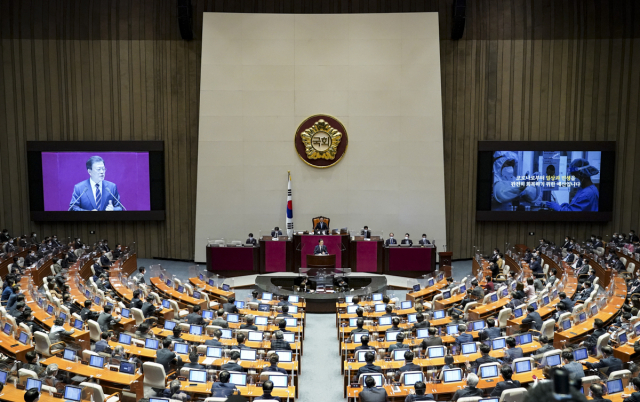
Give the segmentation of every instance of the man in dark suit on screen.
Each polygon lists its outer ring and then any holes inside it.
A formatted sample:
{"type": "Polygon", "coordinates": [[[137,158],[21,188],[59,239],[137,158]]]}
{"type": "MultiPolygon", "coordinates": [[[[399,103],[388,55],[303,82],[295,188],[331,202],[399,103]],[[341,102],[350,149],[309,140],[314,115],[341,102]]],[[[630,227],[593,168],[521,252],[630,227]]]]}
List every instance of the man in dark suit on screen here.
{"type": "Polygon", "coordinates": [[[117,189],[116,184],[105,180],[106,169],[103,158],[97,156],[91,156],[86,163],[86,167],[90,178],[75,185],[69,209],[75,211],[122,211],[123,209],[117,189]]]}
{"type": "Polygon", "coordinates": [[[406,232],[405,237],[402,241],[401,244],[405,244],[412,245],[413,243],[408,232],[407,234],[406,232]]]}
{"type": "Polygon", "coordinates": [[[314,254],[317,255],[326,255],[329,253],[328,252],[323,240],[319,240],[319,244],[314,248],[314,254]]]}
{"type": "Polygon", "coordinates": [[[321,217],[319,221],[316,225],[314,229],[316,232],[321,231],[328,231],[329,229],[328,225],[327,224],[324,220],[325,219],[321,217]]]}

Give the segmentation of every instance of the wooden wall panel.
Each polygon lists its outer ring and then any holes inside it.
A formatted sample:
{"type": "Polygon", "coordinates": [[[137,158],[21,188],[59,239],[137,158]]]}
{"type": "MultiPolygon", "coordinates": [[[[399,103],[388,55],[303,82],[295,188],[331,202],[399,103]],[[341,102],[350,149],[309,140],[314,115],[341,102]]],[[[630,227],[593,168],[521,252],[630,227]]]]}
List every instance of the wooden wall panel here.
{"type": "Polygon", "coordinates": [[[470,257],[475,246],[486,252],[496,246],[504,248],[506,242],[533,244],[538,237],[558,239],[568,233],[582,239],[593,233],[606,234],[631,228],[640,229],[640,175],[638,122],[640,85],[640,6],[635,0],[604,0],[589,2],[561,2],[550,0],[482,0],[469,2],[466,31],[462,41],[450,41],[451,0],[403,1],[365,0],[277,0],[269,1],[193,0],[195,41],[185,42],[178,35],[175,1],[137,0],[12,0],[0,2],[0,184],[0,225],[17,234],[36,230],[40,235],[79,236],[88,241],[104,238],[123,243],[138,242],[139,257],[193,258],[194,240],[202,12],[331,13],[439,11],[440,17],[445,174],[449,248],[457,259],[470,257]],[[614,220],[606,225],[581,222],[534,223],[475,222],[476,153],[478,140],[614,140],[618,142],[614,220]],[[166,145],[167,215],[166,222],[37,224],[29,220],[25,144],[27,140],[164,140],[166,145]]]}

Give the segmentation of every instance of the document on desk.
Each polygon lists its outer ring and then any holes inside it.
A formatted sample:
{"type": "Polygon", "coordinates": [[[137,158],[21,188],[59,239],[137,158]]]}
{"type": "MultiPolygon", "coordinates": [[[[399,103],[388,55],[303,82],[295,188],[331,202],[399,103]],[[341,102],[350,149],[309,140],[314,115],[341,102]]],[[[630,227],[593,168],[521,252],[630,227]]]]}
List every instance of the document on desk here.
{"type": "Polygon", "coordinates": [[[215,359],[216,358],[209,358],[211,357],[204,359],[201,364],[206,365],[212,365],[214,363],[215,359]]]}

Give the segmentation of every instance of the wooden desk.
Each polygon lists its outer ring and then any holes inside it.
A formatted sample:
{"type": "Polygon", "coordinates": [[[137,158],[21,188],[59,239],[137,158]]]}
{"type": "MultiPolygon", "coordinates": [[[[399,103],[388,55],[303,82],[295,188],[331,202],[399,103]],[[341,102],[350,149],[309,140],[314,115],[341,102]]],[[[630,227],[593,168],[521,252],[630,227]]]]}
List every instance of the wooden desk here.
{"type": "MultiPolygon", "coordinates": [[[[188,393],[205,395],[210,396],[212,383],[211,382],[205,383],[191,383],[187,381],[181,381],[181,390],[188,393]]],[[[287,388],[274,388],[272,392],[272,396],[277,396],[284,400],[287,398],[292,402],[297,395],[297,389],[294,385],[287,388]]],[[[248,385],[243,387],[238,385],[237,388],[242,396],[254,398],[262,395],[263,393],[262,388],[255,385],[248,385]]]]}
{"type": "MultiPolygon", "coordinates": [[[[8,381],[4,386],[3,390],[0,394],[0,400],[3,401],[13,402],[20,401],[24,401],[24,395],[26,392],[26,390],[20,390],[14,387],[12,383],[8,381]]],[[[39,402],[61,402],[65,400],[62,398],[55,398],[47,392],[40,393],[39,402]]]]}
{"type": "Polygon", "coordinates": [[[135,374],[131,375],[98,368],[82,364],[78,362],[72,362],[55,356],[46,359],[41,363],[47,366],[54,363],[58,365],[60,371],[65,371],[87,377],[100,379],[101,383],[109,383],[117,385],[121,390],[126,387],[130,387],[131,392],[136,394],[138,400],[144,397],[143,380],[143,374],[135,374]]]}
{"type": "Polygon", "coordinates": [[[438,282],[437,282],[432,286],[422,289],[416,292],[410,292],[406,294],[406,299],[414,302],[419,299],[428,299],[432,298],[434,294],[438,292],[447,286],[446,278],[442,278],[444,279],[438,282]]]}
{"type": "MultiPolygon", "coordinates": [[[[0,347],[7,355],[15,357],[15,359],[19,360],[25,363],[27,362],[25,356],[26,353],[35,349],[35,347],[30,345],[24,345],[20,343],[13,337],[8,335],[3,332],[0,332],[0,347]]],[[[13,330],[17,331],[20,332],[19,328],[13,330]]]]}
{"type": "Polygon", "coordinates": [[[205,299],[197,299],[190,296],[186,293],[181,293],[174,289],[167,286],[166,283],[162,282],[159,277],[151,278],[151,284],[161,293],[165,295],[174,300],[176,300],[181,304],[182,304],[181,308],[184,307],[188,308],[191,312],[193,306],[198,305],[204,310],[210,309],[205,299]]]}
{"type": "MultiPolygon", "coordinates": [[[[130,303],[133,297],[133,291],[132,291],[122,283],[118,275],[120,268],[111,268],[109,275],[109,280],[113,290],[122,300],[130,303]]],[[[173,309],[168,309],[164,308],[159,312],[155,314],[161,319],[161,323],[167,320],[174,320],[175,313],[173,309]]]]}
{"type": "Polygon", "coordinates": [[[454,295],[447,299],[440,299],[434,302],[434,310],[444,309],[448,309],[449,307],[453,305],[461,302],[464,298],[466,294],[466,292],[465,292],[454,295]]]}
{"type": "Polygon", "coordinates": [[[212,286],[197,277],[192,277],[194,278],[189,278],[190,283],[198,288],[203,289],[207,293],[219,299],[222,297],[226,298],[235,297],[235,293],[231,291],[225,291],[220,288],[212,286]]]}

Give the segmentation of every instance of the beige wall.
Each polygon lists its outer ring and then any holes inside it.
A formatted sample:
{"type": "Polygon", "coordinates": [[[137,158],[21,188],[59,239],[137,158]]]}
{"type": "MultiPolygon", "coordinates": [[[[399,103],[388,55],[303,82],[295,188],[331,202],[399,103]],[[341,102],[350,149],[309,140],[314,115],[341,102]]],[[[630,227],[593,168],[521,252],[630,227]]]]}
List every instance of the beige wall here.
{"type": "Polygon", "coordinates": [[[285,227],[286,171],[292,172],[295,229],[310,229],[311,217],[321,214],[330,217],[333,227],[361,228],[365,224],[375,230],[394,231],[397,236],[409,231],[416,240],[424,231],[441,246],[446,238],[438,13],[325,15],[301,15],[205,13],[203,23],[195,261],[205,261],[204,246],[208,238],[245,239],[248,232],[258,233],[276,226],[285,227]],[[350,145],[342,161],[330,169],[317,169],[304,164],[294,150],[293,139],[296,128],[309,115],[320,113],[334,115],[346,126],[350,145]]]}

